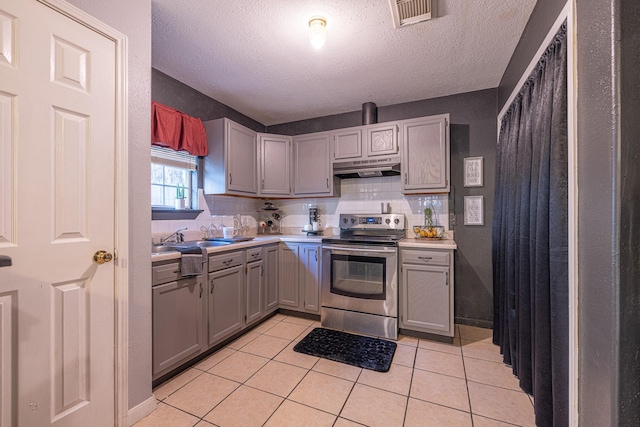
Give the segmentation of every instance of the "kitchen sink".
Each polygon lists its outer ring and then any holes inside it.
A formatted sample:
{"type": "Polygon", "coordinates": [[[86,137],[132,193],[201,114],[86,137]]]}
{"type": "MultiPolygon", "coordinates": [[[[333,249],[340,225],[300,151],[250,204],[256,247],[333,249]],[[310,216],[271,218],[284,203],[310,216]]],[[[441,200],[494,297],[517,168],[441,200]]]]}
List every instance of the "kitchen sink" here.
{"type": "Polygon", "coordinates": [[[151,253],[154,254],[168,252],[174,251],[176,250],[174,247],[161,245],[153,245],[151,248],[151,253]]]}
{"type": "Polygon", "coordinates": [[[220,241],[218,240],[214,241],[202,240],[200,241],[174,243],[174,242],[157,245],[153,245],[151,249],[151,253],[154,254],[175,251],[179,249],[183,249],[195,247],[215,247],[226,246],[235,242],[231,241],[220,241]]]}

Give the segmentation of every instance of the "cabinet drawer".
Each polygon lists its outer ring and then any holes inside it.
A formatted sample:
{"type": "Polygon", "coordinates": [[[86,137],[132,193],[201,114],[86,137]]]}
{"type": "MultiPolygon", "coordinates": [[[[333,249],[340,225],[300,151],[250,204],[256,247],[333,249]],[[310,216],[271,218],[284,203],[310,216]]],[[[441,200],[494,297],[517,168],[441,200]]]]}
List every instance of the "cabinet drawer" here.
{"type": "Polygon", "coordinates": [[[152,286],[153,286],[178,280],[181,276],[180,275],[180,265],[178,261],[170,263],[154,266],[152,266],[152,286]]]}
{"type": "Polygon", "coordinates": [[[209,257],[209,272],[217,271],[223,269],[244,264],[244,251],[238,251],[209,257]]]}
{"type": "Polygon", "coordinates": [[[262,259],[262,247],[258,247],[256,248],[247,249],[246,251],[246,259],[248,263],[262,259]]]}
{"type": "Polygon", "coordinates": [[[402,262],[405,263],[427,265],[433,265],[450,266],[450,251],[436,251],[414,250],[402,250],[402,262]]]}

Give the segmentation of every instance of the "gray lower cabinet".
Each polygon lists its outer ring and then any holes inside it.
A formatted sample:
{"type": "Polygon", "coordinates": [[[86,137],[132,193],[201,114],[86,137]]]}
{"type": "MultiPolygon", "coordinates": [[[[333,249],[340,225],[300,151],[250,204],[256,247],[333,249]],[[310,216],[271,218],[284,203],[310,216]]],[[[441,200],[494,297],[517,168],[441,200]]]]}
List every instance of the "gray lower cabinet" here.
{"type": "Polygon", "coordinates": [[[401,329],[411,330],[454,337],[453,308],[454,287],[453,272],[453,250],[428,250],[402,249],[401,254],[401,276],[402,280],[400,288],[402,306],[400,324],[401,329]]]}
{"type": "MultiPolygon", "coordinates": [[[[181,279],[152,287],[152,315],[153,355],[152,370],[154,379],[187,361],[206,349],[204,345],[203,320],[203,286],[202,275],[193,278],[181,279]]],[[[175,271],[178,264],[177,262],[170,270],[175,271]]],[[[180,273],[174,273],[175,277],[180,273]]]]}
{"type": "Polygon", "coordinates": [[[263,248],[264,268],[264,276],[263,281],[264,293],[263,291],[264,299],[263,314],[265,315],[272,312],[278,308],[279,301],[278,296],[278,285],[279,263],[279,244],[270,245],[263,248]]]}
{"type": "Polygon", "coordinates": [[[320,267],[321,245],[283,243],[280,249],[280,306],[288,309],[319,314],[320,302],[320,267]]]}
{"type": "Polygon", "coordinates": [[[262,247],[250,249],[246,251],[247,255],[247,264],[245,269],[246,275],[246,280],[245,299],[246,303],[245,318],[244,318],[246,326],[260,319],[263,314],[263,303],[262,305],[263,294],[264,264],[262,258],[262,247]]]}
{"type": "Polygon", "coordinates": [[[209,257],[208,300],[208,346],[210,347],[225,338],[241,330],[243,326],[244,286],[244,251],[239,251],[209,257]]]}

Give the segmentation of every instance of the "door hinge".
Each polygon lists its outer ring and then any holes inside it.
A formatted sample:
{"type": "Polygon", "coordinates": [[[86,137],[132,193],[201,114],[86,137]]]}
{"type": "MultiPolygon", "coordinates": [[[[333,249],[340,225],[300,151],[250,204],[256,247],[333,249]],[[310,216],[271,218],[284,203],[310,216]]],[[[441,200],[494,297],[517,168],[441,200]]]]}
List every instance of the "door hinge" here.
{"type": "Polygon", "coordinates": [[[245,324],[247,321],[247,317],[245,314],[244,318],[245,324]]]}
{"type": "Polygon", "coordinates": [[[326,181],[327,189],[329,189],[329,180],[327,177],[326,181]]]}
{"type": "Polygon", "coordinates": [[[229,173],[230,182],[228,183],[231,184],[232,182],[232,175],[233,174],[229,173]]]}
{"type": "Polygon", "coordinates": [[[445,272],[446,280],[446,286],[449,286],[449,272],[445,272]]]}

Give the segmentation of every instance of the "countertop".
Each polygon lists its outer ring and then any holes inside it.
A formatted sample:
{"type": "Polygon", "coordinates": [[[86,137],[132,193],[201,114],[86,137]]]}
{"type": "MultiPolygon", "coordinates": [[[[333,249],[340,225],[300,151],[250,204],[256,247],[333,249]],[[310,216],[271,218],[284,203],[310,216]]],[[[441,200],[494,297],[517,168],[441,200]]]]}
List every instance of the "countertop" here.
{"type": "Polygon", "coordinates": [[[400,248],[432,249],[451,250],[457,250],[457,245],[454,239],[422,239],[418,238],[408,237],[400,240],[399,245],[400,248]]]}
{"type": "MultiPolygon", "coordinates": [[[[261,246],[273,243],[286,242],[309,243],[321,243],[323,236],[286,235],[260,235],[250,241],[234,243],[224,246],[206,247],[208,254],[220,253],[234,250],[252,248],[250,247],[261,246]]],[[[155,262],[173,259],[177,259],[181,257],[180,251],[171,251],[170,252],[166,252],[151,254],[151,261],[155,262]]]]}

